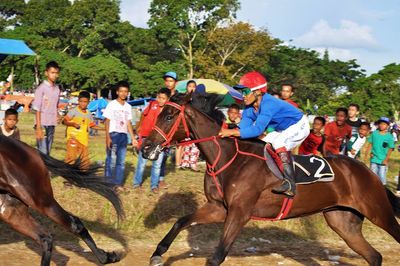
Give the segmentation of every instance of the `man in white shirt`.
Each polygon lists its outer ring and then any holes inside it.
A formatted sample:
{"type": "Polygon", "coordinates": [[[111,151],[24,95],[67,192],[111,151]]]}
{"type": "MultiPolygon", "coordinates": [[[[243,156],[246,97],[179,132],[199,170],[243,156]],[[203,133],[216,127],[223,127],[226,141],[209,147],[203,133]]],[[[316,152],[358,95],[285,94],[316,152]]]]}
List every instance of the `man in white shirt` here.
{"type": "Polygon", "coordinates": [[[133,144],[138,145],[135,136],[134,136],[131,122],[132,118],[131,106],[126,101],[129,91],[129,83],[121,81],[117,84],[116,89],[117,99],[110,102],[104,110],[103,115],[105,117],[106,139],[106,152],[107,154],[105,166],[105,174],[109,182],[115,184],[115,189],[118,191],[122,191],[124,178],[125,160],[128,141],[127,133],[130,134],[133,144]],[[115,169],[112,169],[112,162],[115,155],[115,169]]]}

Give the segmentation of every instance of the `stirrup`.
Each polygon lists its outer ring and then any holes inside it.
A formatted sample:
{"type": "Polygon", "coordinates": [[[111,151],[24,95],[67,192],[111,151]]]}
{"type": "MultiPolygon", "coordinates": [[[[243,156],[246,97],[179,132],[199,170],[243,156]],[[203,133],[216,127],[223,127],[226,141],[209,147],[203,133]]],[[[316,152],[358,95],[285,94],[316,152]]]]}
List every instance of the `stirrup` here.
{"type": "MultiPolygon", "coordinates": [[[[279,187],[275,188],[274,187],[271,191],[276,194],[283,194],[289,197],[294,197],[296,193],[295,192],[295,187],[293,187],[291,182],[287,179],[285,177],[282,181],[282,182],[279,187]],[[288,188],[286,189],[284,188],[285,184],[288,184],[288,188]]],[[[296,186],[295,183],[294,186],[296,186]]]]}

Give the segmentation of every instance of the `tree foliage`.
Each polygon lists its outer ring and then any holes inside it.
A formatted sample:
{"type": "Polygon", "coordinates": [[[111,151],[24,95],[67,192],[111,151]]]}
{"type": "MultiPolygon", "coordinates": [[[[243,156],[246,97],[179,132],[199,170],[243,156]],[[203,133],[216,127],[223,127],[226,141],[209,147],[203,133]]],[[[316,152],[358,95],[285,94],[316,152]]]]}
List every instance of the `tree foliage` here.
{"type": "Polygon", "coordinates": [[[373,119],[376,119],[381,116],[393,117],[400,107],[400,64],[393,63],[385,66],[384,68],[377,73],[373,74],[368,77],[359,78],[350,86],[349,91],[350,99],[361,106],[364,113],[369,117],[373,119]]]}
{"type": "Polygon", "coordinates": [[[192,78],[194,74],[194,55],[197,49],[202,48],[202,39],[206,33],[216,27],[223,20],[234,18],[240,5],[238,0],[183,0],[179,1],[171,0],[153,0],[149,10],[150,16],[149,25],[155,32],[158,39],[169,47],[179,49],[188,67],[188,77],[192,78]]]}
{"type": "Polygon", "coordinates": [[[279,91],[282,84],[287,83],[292,84],[295,89],[294,99],[302,106],[306,106],[308,99],[314,105],[322,106],[321,112],[333,113],[337,105],[330,106],[329,102],[337,97],[342,92],[346,91],[349,86],[357,79],[364,76],[363,72],[359,67],[354,60],[345,62],[337,60],[332,60],[326,55],[322,58],[316,51],[283,45],[273,47],[270,58],[269,63],[264,65],[263,71],[268,78],[271,89],[279,91]]]}
{"type": "MultiPolygon", "coordinates": [[[[266,29],[257,29],[247,23],[234,21],[235,16],[240,6],[238,0],[152,0],[150,8],[149,29],[138,28],[120,19],[120,1],[116,0],[2,0],[0,4],[0,38],[23,39],[39,56],[39,70],[43,73],[45,65],[49,60],[56,60],[62,67],[60,81],[63,88],[72,90],[87,89],[95,92],[105,88],[122,79],[130,81],[132,96],[151,95],[163,85],[162,75],[168,71],[176,71],[181,78],[190,77],[217,79],[229,84],[235,84],[245,72],[254,70],[262,72],[267,78],[269,83],[269,90],[280,90],[282,83],[292,83],[295,89],[295,99],[304,110],[317,104],[319,114],[333,114],[336,108],[354,102],[360,104],[363,112],[372,119],[382,115],[393,116],[400,107],[400,65],[396,64],[387,65],[378,73],[367,76],[355,60],[343,61],[330,59],[328,51],[321,55],[315,51],[283,44],[280,40],[272,37],[266,29]]],[[[17,88],[28,89],[34,86],[35,57],[15,57],[9,56],[0,67],[0,79],[7,77],[13,65],[15,76],[14,84],[17,88]]]]}
{"type": "Polygon", "coordinates": [[[268,62],[271,50],[276,41],[272,39],[266,31],[262,30],[255,30],[253,26],[247,23],[241,22],[237,22],[222,26],[216,28],[206,34],[206,45],[204,49],[200,50],[196,53],[196,61],[199,75],[225,81],[231,83],[241,74],[247,71],[260,68],[268,62]]]}

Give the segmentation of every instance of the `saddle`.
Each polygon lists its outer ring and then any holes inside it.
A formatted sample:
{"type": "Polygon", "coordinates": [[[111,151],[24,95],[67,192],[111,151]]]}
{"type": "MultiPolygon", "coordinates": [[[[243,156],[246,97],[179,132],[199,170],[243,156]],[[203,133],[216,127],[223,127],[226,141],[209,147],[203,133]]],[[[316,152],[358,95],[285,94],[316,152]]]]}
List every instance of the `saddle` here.
{"type": "MultiPolygon", "coordinates": [[[[293,161],[295,173],[295,180],[296,184],[308,184],[318,182],[329,182],[334,180],[334,173],[330,165],[326,159],[322,157],[314,155],[293,155],[293,161]]],[[[264,157],[265,155],[267,165],[276,177],[283,180],[283,174],[282,163],[279,157],[275,152],[272,147],[266,144],[266,148],[264,152],[264,157]]]]}

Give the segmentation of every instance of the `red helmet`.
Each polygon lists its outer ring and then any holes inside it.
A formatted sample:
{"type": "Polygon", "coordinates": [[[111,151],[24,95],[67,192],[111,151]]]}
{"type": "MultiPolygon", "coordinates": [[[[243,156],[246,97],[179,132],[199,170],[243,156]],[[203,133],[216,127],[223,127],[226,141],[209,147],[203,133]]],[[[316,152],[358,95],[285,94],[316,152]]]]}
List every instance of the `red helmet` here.
{"type": "Polygon", "coordinates": [[[267,81],[265,77],[261,74],[259,72],[253,71],[248,73],[247,73],[242,76],[239,82],[239,84],[244,86],[252,90],[253,91],[259,89],[262,91],[260,92],[266,93],[267,91],[267,81]]]}

